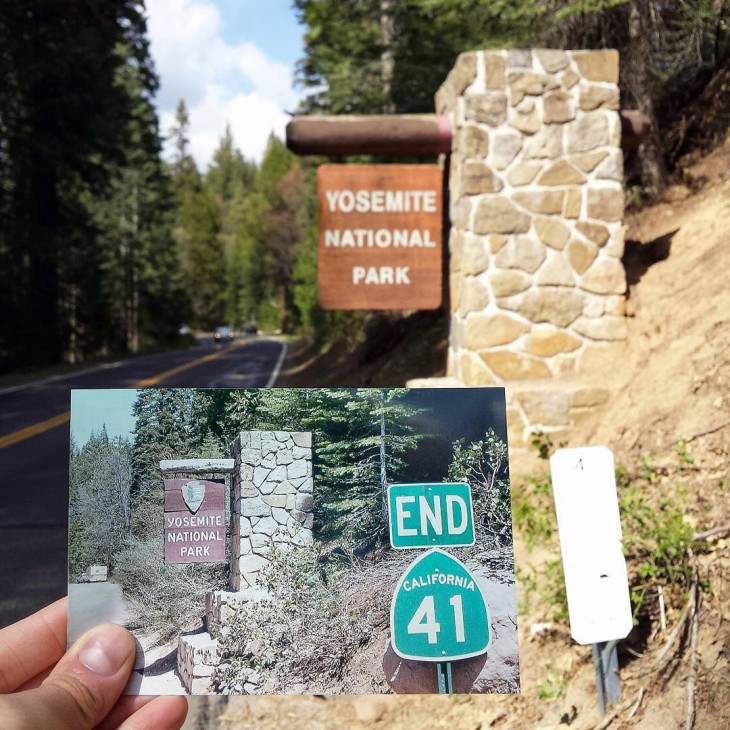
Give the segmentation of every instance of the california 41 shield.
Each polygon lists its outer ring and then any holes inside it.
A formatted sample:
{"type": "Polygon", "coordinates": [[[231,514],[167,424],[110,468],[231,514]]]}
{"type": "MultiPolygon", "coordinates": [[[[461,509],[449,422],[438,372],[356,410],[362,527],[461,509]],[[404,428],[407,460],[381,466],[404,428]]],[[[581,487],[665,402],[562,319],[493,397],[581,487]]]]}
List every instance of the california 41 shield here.
{"type": "Polygon", "coordinates": [[[487,604],[477,581],[463,563],[440,549],[431,549],[412,562],[401,577],[395,591],[391,607],[391,630],[393,650],[403,658],[439,662],[463,659],[485,653],[491,637],[487,604]]]}

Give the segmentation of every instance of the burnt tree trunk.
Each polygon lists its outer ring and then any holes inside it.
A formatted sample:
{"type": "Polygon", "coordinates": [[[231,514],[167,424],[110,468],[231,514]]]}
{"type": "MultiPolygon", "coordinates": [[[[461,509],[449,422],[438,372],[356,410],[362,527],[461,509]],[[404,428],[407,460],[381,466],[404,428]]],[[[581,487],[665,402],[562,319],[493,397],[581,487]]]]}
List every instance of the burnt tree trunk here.
{"type": "Polygon", "coordinates": [[[649,119],[650,128],[638,150],[639,167],[642,185],[657,196],[665,190],[667,173],[658,127],[655,105],[655,81],[653,65],[653,36],[656,32],[655,11],[650,0],[630,0],[629,11],[629,45],[627,57],[627,76],[628,86],[639,111],[649,119]]]}

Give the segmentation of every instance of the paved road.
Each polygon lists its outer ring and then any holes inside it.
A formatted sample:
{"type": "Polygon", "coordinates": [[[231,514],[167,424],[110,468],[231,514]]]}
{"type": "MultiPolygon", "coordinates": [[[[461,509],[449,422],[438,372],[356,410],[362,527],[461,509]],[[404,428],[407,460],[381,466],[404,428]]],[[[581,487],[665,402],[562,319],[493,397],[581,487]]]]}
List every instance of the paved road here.
{"type": "Polygon", "coordinates": [[[273,384],[272,379],[283,355],[284,345],[277,340],[262,338],[242,339],[231,345],[216,346],[206,337],[196,348],[140,357],[63,377],[0,391],[0,628],[66,594],[68,466],[69,436],[68,413],[71,389],[145,387],[262,387],[273,384]]]}

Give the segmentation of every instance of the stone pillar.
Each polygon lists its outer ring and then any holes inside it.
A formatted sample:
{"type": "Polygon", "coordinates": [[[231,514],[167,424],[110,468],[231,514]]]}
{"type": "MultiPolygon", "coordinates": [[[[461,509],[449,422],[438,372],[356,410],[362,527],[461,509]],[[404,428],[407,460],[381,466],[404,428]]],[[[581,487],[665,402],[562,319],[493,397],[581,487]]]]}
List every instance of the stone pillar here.
{"type": "Polygon", "coordinates": [[[626,279],[621,259],[624,249],[622,167],[619,108],[617,51],[514,50],[463,53],[436,96],[437,112],[452,114],[454,131],[450,173],[450,268],[451,322],[447,374],[470,386],[507,385],[511,444],[522,446],[534,429],[557,432],[568,428],[588,408],[608,396],[594,388],[586,390],[580,376],[611,347],[626,338],[625,305],[626,279]]]}
{"type": "Polygon", "coordinates": [[[234,442],[232,450],[235,466],[232,482],[232,526],[230,588],[234,591],[239,591],[256,585],[259,573],[269,562],[269,556],[274,546],[286,550],[312,545],[313,505],[312,442],[311,432],[251,431],[241,433],[234,442]]]}

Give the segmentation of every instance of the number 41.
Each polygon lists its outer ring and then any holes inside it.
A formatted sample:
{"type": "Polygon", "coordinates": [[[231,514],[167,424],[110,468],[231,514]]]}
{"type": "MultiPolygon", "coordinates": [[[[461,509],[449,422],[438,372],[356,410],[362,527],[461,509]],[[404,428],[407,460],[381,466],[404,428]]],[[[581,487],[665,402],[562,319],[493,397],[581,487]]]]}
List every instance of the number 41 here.
{"type": "MultiPolygon", "coordinates": [[[[434,596],[428,595],[422,600],[407,627],[407,634],[426,634],[428,643],[433,644],[437,643],[437,637],[441,630],[441,624],[436,621],[435,604],[434,596]]],[[[449,602],[453,608],[456,638],[456,642],[465,642],[465,637],[463,611],[462,599],[461,595],[454,595],[449,602]]]]}

